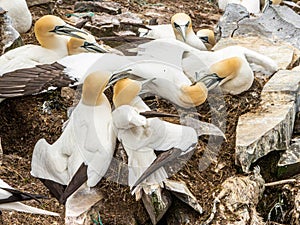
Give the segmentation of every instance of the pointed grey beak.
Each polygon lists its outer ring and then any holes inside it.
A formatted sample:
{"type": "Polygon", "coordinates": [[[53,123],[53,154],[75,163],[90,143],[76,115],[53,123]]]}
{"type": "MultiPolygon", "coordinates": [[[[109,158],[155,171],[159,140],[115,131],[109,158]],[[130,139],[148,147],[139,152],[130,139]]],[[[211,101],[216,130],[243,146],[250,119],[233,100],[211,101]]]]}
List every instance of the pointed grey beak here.
{"type": "Polygon", "coordinates": [[[184,25],[180,25],[182,26],[177,26],[176,28],[180,34],[184,41],[185,43],[186,41],[186,26],[184,25]]]}
{"type": "Polygon", "coordinates": [[[133,74],[129,73],[131,72],[131,69],[125,69],[127,70],[120,71],[112,74],[108,82],[106,89],[112,86],[117,82],[122,79],[127,78],[128,78],[133,74]]]}
{"type": "Polygon", "coordinates": [[[266,13],[265,12],[270,6],[271,4],[272,6],[272,0],[265,0],[265,2],[264,6],[262,10],[262,13],[266,13]]]}
{"type": "Polygon", "coordinates": [[[92,43],[85,41],[83,46],[80,46],[90,52],[105,53],[109,52],[100,45],[96,43],[92,43]]]}
{"type": "Polygon", "coordinates": [[[197,73],[196,74],[196,82],[195,82],[191,85],[195,85],[193,84],[200,82],[204,83],[208,90],[210,90],[216,87],[224,78],[221,78],[215,73],[203,75],[202,76],[197,73]]]}
{"type": "Polygon", "coordinates": [[[53,32],[59,35],[65,35],[81,39],[85,39],[79,35],[75,34],[79,32],[80,33],[84,33],[82,34],[88,35],[88,33],[84,32],[84,31],[74,27],[67,24],[59,26],[57,26],[50,32],[53,32]]]}

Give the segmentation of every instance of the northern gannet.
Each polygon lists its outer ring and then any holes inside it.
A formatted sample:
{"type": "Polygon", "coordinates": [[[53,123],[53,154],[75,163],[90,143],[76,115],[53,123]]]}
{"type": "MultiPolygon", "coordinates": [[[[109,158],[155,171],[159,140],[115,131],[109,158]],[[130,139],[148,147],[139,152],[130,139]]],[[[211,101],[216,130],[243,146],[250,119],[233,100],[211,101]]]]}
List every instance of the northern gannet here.
{"type": "Polygon", "coordinates": [[[83,162],[87,167],[87,179],[86,186],[93,187],[99,182],[106,172],[110,164],[115,147],[116,137],[112,129],[111,107],[109,102],[103,92],[110,77],[110,73],[97,71],[88,75],[84,81],[82,89],[82,98],[72,113],[70,118],[62,134],[57,141],[51,145],[44,139],[40,139],[36,144],[33,153],[31,167],[31,174],[35,177],[53,181],[63,185],[67,185],[83,162]]]}
{"type": "Polygon", "coordinates": [[[31,44],[19,47],[15,49],[9,51],[0,57],[0,74],[7,73],[7,72],[22,68],[27,68],[32,67],[38,64],[52,63],[61,58],[68,55],[68,51],[67,46],[68,38],[65,36],[71,36],[79,38],[83,38],[77,33],[85,33],[85,32],[66,24],[63,20],[58,17],[51,15],[47,15],[42,17],[35,23],[34,30],[36,38],[40,44],[40,46],[31,44]]]}
{"type": "Polygon", "coordinates": [[[214,31],[210,29],[201,29],[199,30],[198,30],[196,34],[198,38],[200,38],[205,45],[207,49],[207,50],[211,50],[214,46],[216,43],[214,31]]]}
{"type": "Polygon", "coordinates": [[[39,195],[22,192],[13,188],[1,179],[0,180],[0,210],[8,210],[13,211],[11,210],[22,212],[37,214],[42,214],[54,216],[59,216],[59,214],[45,210],[44,210],[21,203],[21,201],[32,200],[37,200],[46,197],[39,195]]]}
{"type": "Polygon", "coordinates": [[[7,11],[8,16],[10,17],[12,22],[12,26],[20,33],[24,33],[28,31],[31,27],[32,23],[32,17],[27,5],[26,0],[14,0],[13,2],[9,0],[0,0],[0,7],[7,11]]]}
{"type": "Polygon", "coordinates": [[[175,65],[180,65],[185,75],[194,82],[201,81],[201,77],[206,76],[206,81],[210,76],[214,81],[216,78],[214,73],[220,74],[219,78],[223,78],[227,76],[220,84],[221,89],[225,92],[232,94],[239,94],[247,90],[251,87],[254,77],[253,69],[250,67],[250,63],[256,64],[262,67],[266,72],[273,73],[279,69],[275,61],[268,57],[246,48],[239,46],[230,46],[213,52],[207,51],[200,51],[187,45],[187,44],[170,39],[158,39],[139,46],[139,55],[152,57],[160,60],[163,62],[168,62],[175,65]],[[229,68],[227,67],[232,65],[235,67],[229,68]]]}
{"type": "Polygon", "coordinates": [[[192,22],[191,17],[184,13],[178,13],[174,15],[173,15],[171,19],[171,24],[173,28],[174,33],[177,40],[184,42],[189,45],[197,49],[202,50],[207,50],[206,46],[204,44],[198,37],[193,30],[192,26],[192,22]]]}
{"type": "Polygon", "coordinates": [[[193,31],[191,18],[187,14],[183,13],[176,13],[171,19],[171,24],[167,24],[147,26],[149,30],[142,28],[139,29],[140,34],[138,35],[141,37],[146,37],[156,39],[167,38],[176,39],[192,46],[201,50],[208,50],[207,45],[208,43],[210,48],[215,44],[214,33],[209,31],[209,29],[201,29],[197,32],[197,36],[193,31]]]}
{"type": "MultiPolygon", "coordinates": [[[[151,110],[142,100],[138,95],[142,88],[141,82],[136,81],[126,78],[117,82],[114,87],[113,102],[115,106],[115,110],[112,113],[112,118],[118,139],[122,144],[128,156],[128,161],[129,175],[128,182],[131,189],[138,179],[153,162],[157,158],[154,150],[161,151],[166,151],[175,148],[180,149],[184,154],[195,148],[198,141],[197,133],[193,128],[176,124],[174,124],[155,118],[146,118],[138,113],[151,110]]],[[[163,168],[158,168],[157,170],[144,180],[140,185],[141,188],[153,185],[162,185],[162,183],[168,176],[166,172],[163,168]]],[[[136,194],[137,199],[142,195],[136,194]]]]}

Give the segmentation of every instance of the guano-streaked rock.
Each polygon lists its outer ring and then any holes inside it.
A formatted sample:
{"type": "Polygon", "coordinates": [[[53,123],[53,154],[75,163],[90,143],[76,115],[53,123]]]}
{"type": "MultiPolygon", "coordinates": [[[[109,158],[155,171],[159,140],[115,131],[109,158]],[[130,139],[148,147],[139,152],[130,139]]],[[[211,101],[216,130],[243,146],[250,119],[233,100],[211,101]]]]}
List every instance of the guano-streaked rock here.
{"type": "Polygon", "coordinates": [[[292,138],[295,119],[298,106],[298,97],[300,77],[298,72],[296,71],[281,70],[276,73],[263,88],[261,95],[262,102],[256,111],[245,114],[239,118],[236,131],[236,163],[242,166],[243,171],[248,172],[251,164],[261,157],[275,150],[285,150],[289,148],[291,138],[292,138]]]}

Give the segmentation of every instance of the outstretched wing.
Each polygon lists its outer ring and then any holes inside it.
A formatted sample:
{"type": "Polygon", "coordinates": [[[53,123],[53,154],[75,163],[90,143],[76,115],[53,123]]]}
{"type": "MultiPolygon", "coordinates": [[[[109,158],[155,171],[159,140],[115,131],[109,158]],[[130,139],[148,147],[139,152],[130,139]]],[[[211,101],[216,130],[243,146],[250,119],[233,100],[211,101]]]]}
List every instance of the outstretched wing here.
{"type": "Polygon", "coordinates": [[[76,80],[70,78],[64,71],[65,67],[59,63],[55,62],[56,63],[48,64],[38,65],[32,68],[21,69],[17,70],[4,74],[0,79],[0,98],[8,98],[36,94],[54,87],[61,87],[68,86],[74,83],[76,80]]]}

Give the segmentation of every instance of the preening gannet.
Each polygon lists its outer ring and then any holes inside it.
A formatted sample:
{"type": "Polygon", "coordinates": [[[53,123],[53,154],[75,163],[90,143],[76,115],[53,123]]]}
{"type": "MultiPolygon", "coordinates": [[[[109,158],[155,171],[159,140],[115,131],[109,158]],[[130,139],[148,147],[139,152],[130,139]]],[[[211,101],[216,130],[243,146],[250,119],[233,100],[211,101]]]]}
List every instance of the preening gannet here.
{"type": "Polygon", "coordinates": [[[260,13],[260,0],[218,0],[218,5],[220,9],[224,11],[227,5],[231,3],[238,4],[239,4],[245,7],[249,13],[257,14],[260,13]]]}
{"type": "Polygon", "coordinates": [[[77,34],[85,32],[66,24],[63,20],[58,17],[51,15],[47,15],[40,18],[35,24],[34,28],[35,34],[40,46],[36,45],[25,45],[9,51],[0,57],[0,74],[6,73],[18,69],[23,68],[27,68],[32,67],[38,64],[52,63],[61,58],[68,55],[68,51],[67,46],[68,38],[62,35],[80,38],[83,38],[77,34]]]}
{"type": "Polygon", "coordinates": [[[45,196],[27,193],[19,191],[13,188],[1,179],[0,180],[0,210],[11,210],[29,213],[38,214],[42,214],[54,216],[59,216],[59,214],[45,210],[44,210],[21,203],[21,201],[32,200],[37,200],[43,198],[45,198],[45,196]]]}
{"type": "Polygon", "coordinates": [[[158,39],[139,46],[139,55],[148,56],[173,64],[182,66],[182,69],[185,74],[190,79],[196,82],[201,81],[201,77],[204,75],[208,78],[205,74],[212,74],[211,78],[215,80],[216,78],[214,73],[217,67],[218,73],[224,73],[225,74],[218,77],[226,77],[226,74],[230,74],[227,79],[223,79],[223,81],[220,85],[221,89],[226,92],[232,94],[239,94],[249,89],[252,84],[254,77],[253,69],[250,67],[250,63],[256,64],[262,67],[266,72],[273,73],[278,70],[277,64],[270,58],[249,49],[239,46],[230,46],[213,52],[207,51],[200,51],[176,40],[166,39],[158,39]],[[229,70],[225,65],[229,65],[233,62],[234,67],[229,70]]]}
{"type": "Polygon", "coordinates": [[[87,167],[87,186],[92,187],[99,182],[106,172],[111,161],[115,147],[116,137],[112,129],[111,112],[111,107],[109,101],[103,93],[105,87],[110,77],[110,73],[97,71],[88,75],[84,81],[82,92],[82,98],[72,113],[68,123],[59,139],[51,145],[44,139],[40,139],[36,144],[33,153],[31,167],[32,165],[31,174],[35,177],[51,180],[63,185],[67,185],[83,162],[87,167]]]}
{"type": "Polygon", "coordinates": [[[172,64],[158,60],[153,60],[143,60],[134,62],[130,64],[126,65],[118,70],[115,75],[112,76],[110,83],[114,83],[123,77],[127,77],[135,79],[151,80],[143,86],[143,91],[152,93],[168,100],[177,105],[181,107],[187,108],[194,107],[200,105],[206,101],[208,89],[202,82],[198,82],[192,83],[184,73],[183,74],[182,68],[172,64]],[[121,72],[124,71],[124,74],[121,72]]]}
{"type": "Polygon", "coordinates": [[[27,6],[26,0],[16,0],[12,1],[8,0],[0,0],[0,7],[7,11],[8,16],[10,17],[12,22],[12,26],[20,33],[24,33],[28,31],[31,27],[32,23],[32,17],[30,12],[27,6]]]}
{"type": "MultiPolygon", "coordinates": [[[[198,140],[196,132],[193,128],[167,122],[161,120],[157,118],[151,118],[147,119],[138,113],[150,110],[149,108],[138,95],[142,88],[141,82],[135,81],[125,78],[125,79],[118,81],[114,87],[113,101],[115,106],[115,110],[112,113],[113,122],[118,138],[122,144],[128,156],[129,180],[129,185],[131,189],[138,179],[153,162],[156,158],[154,150],[161,151],[166,151],[173,148],[179,149],[183,152],[186,153],[193,149],[197,143],[198,140]]],[[[167,174],[163,168],[158,168],[157,170],[145,179],[141,185],[161,184],[167,178],[167,174]]]]}

